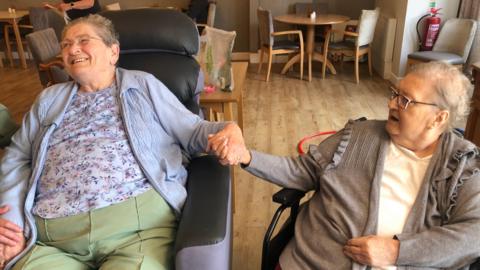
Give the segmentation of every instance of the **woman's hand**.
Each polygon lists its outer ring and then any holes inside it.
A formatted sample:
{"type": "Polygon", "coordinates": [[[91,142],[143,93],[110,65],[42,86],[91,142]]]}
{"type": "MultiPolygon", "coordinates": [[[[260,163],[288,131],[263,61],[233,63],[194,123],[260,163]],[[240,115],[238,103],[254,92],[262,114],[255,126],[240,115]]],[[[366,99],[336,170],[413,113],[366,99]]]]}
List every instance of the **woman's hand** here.
{"type": "MultiPolygon", "coordinates": [[[[15,224],[3,218],[0,218],[0,269],[3,269],[3,265],[8,261],[21,252],[25,247],[25,238],[23,232],[21,228],[15,224]]],[[[11,208],[8,205],[0,207],[0,215],[7,213],[11,208]]]]}
{"type": "Polygon", "coordinates": [[[244,164],[248,164],[251,158],[248,150],[245,145],[244,139],[241,131],[238,125],[232,122],[226,125],[224,129],[215,134],[210,134],[208,138],[207,152],[212,152],[219,157],[220,161],[223,165],[236,165],[240,163],[244,164]]]}
{"type": "MultiPolygon", "coordinates": [[[[22,228],[21,228],[17,225],[3,218],[0,218],[0,244],[1,244],[12,247],[17,245],[22,239],[22,238],[18,236],[23,232],[22,228]]],[[[11,208],[7,205],[0,207],[0,215],[7,213],[10,209],[11,208]]]]}
{"type": "Polygon", "coordinates": [[[393,238],[371,235],[367,236],[350,239],[344,247],[343,250],[345,255],[346,255],[358,263],[375,267],[380,267],[394,265],[397,261],[399,250],[399,241],[393,238]]]}
{"type": "Polygon", "coordinates": [[[19,237],[20,241],[19,241],[13,246],[11,246],[0,244],[0,269],[3,269],[5,264],[21,252],[25,247],[26,240],[22,233],[17,233],[18,238],[19,237]]]}

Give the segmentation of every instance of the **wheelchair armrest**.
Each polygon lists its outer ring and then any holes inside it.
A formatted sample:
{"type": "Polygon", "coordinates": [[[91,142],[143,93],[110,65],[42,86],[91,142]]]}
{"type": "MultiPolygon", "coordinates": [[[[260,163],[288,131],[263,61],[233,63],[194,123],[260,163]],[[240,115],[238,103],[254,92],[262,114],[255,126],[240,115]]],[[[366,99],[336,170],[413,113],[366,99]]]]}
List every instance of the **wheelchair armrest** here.
{"type": "Polygon", "coordinates": [[[231,187],[230,178],[230,168],[227,166],[222,166],[215,157],[206,155],[192,159],[191,163],[188,167],[187,197],[179,224],[177,233],[175,246],[176,260],[176,269],[223,269],[217,268],[219,264],[230,264],[231,230],[231,218],[230,191],[231,187]],[[205,266],[199,268],[199,264],[205,266]]]}
{"type": "Polygon", "coordinates": [[[305,192],[299,190],[287,188],[283,188],[283,189],[279,191],[273,195],[273,201],[288,207],[291,207],[296,204],[298,205],[299,201],[305,196],[305,192]]]}

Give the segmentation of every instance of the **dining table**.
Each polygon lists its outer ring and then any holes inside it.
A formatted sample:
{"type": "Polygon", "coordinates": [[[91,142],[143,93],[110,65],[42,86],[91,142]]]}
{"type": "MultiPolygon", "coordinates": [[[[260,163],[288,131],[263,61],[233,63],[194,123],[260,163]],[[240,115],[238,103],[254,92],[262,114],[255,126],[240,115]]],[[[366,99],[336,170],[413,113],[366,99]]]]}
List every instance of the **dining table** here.
{"type": "MultiPolygon", "coordinates": [[[[285,15],[274,16],[274,20],[278,22],[295,25],[301,25],[306,26],[307,29],[305,45],[305,49],[308,63],[308,79],[311,83],[312,77],[312,61],[317,61],[324,62],[332,74],[336,74],[336,71],[333,65],[328,59],[327,54],[326,56],[327,51],[319,52],[315,51],[315,26],[328,26],[328,30],[325,32],[326,36],[325,40],[329,40],[332,25],[347,22],[350,18],[347,16],[332,14],[318,14],[313,17],[303,14],[285,14],[285,15]]],[[[290,67],[292,65],[300,61],[300,56],[298,55],[291,59],[282,71],[282,73],[286,72],[290,67]]],[[[328,44],[323,45],[328,48],[328,44]]]]}
{"type": "MultiPolygon", "coordinates": [[[[28,10],[16,10],[12,12],[5,10],[0,10],[0,22],[5,22],[12,25],[17,45],[17,49],[21,65],[25,70],[27,67],[24,50],[20,33],[18,24],[23,18],[29,14],[28,10]]],[[[7,54],[10,59],[10,62],[13,68],[13,63],[11,50],[9,44],[7,44],[7,54]]],[[[8,33],[6,30],[4,34],[6,41],[8,33]]]]}

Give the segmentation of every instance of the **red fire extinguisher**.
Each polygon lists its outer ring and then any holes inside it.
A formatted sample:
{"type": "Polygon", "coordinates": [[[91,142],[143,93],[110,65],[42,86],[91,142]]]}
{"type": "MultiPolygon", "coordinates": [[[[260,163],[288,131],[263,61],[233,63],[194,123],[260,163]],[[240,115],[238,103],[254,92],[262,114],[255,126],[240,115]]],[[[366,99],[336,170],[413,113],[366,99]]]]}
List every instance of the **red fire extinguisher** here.
{"type": "Polygon", "coordinates": [[[420,51],[431,51],[436,40],[439,32],[440,28],[441,19],[438,17],[440,8],[438,9],[432,7],[429,14],[422,16],[417,23],[417,33],[420,41],[421,38],[418,28],[421,21],[426,17],[427,17],[425,25],[425,29],[422,42],[421,40],[420,51]]]}

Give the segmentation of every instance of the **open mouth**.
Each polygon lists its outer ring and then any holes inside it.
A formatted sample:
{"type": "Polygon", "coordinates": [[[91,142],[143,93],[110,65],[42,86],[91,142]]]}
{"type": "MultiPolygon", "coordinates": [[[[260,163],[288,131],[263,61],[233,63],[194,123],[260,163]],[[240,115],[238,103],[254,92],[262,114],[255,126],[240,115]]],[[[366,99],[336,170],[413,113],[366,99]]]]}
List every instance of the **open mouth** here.
{"type": "Polygon", "coordinates": [[[395,116],[391,114],[389,114],[389,118],[387,118],[391,121],[395,121],[398,122],[399,121],[398,117],[395,116]]]}
{"type": "Polygon", "coordinates": [[[87,61],[87,58],[77,58],[70,61],[71,66],[72,65],[80,63],[87,61]]]}

